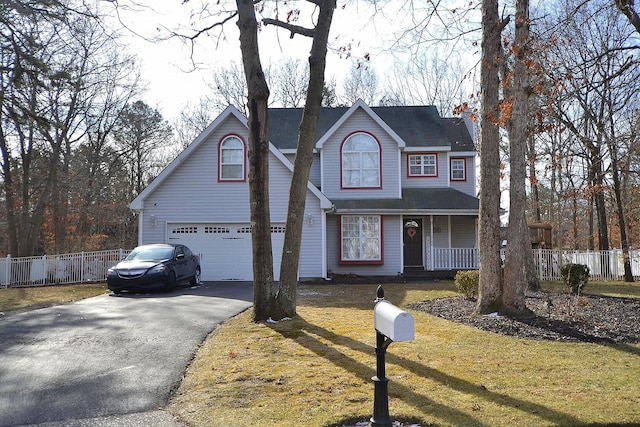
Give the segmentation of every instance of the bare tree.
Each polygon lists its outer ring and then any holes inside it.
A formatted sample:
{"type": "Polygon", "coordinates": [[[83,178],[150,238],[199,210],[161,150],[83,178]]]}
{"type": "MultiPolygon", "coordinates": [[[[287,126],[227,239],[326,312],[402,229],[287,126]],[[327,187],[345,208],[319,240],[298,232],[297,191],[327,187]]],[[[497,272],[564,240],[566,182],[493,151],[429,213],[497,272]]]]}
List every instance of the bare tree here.
{"type": "Polygon", "coordinates": [[[381,96],[378,89],[378,76],[374,68],[369,65],[358,62],[351,68],[350,73],[343,81],[343,95],[341,98],[342,104],[351,105],[359,99],[363,100],[367,105],[375,105],[381,101],[381,96]]]}
{"type": "Polygon", "coordinates": [[[270,67],[270,71],[268,79],[274,97],[273,104],[279,106],[286,108],[295,108],[302,107],[305,101],[306,97],[309,78],[309,66],[301,61],[288,58],[270,67]]]}
{"type": "Polygon", "coordinates": [[[0,14],[4,30],[1,36],[0,109],[0,150],[2,154],[2,172],[9,239],[9,251],[16,256],[29,255],[42,251],[41,232],[48,208],[52,212],[54,224],[52,228],[56,244],[62,248],[66,232],[63,226],[68,218],[70,160],[72,151],[84,134],[84,120],[90,101],[88,97],[100,83],[99,74],[105,70],[98,53],[114,40],[97,22],[97,16],[86,9],[71,10],[65,3],[53,1],[35,1],[31,2],[9,2],[0,14]]]}
{"type": "Polygon", "coordinates": [[[162,150],[167,148],[170,144],[173,130],[160,113],[141,101],[135,101],[124,109],[121,113],[117,124],[114,130],[114,139],[122,156],[127,160],[130,181],[129,185],[131,198],[137,196],[168,162],[164,161],[158,161],[158,156],[162,156],[162,150]]]}
{"type": "Polygon", "coordinates": [[[480,276],[479,294],[476,309],[478,313],[484,314],[496,311],[502,311],[502,277],[500,251],[501,242],[500,229],[500,146],[499,123],[500,119],[499,98],[499,72],[502,28],[507,24],[499,18],[497,0],[482,0],[482,41],[481,86],[482,98],[480,114],[481,125],[480,156],[481,167],[480,174],[479,250],[480,276]]]}
{"type": "Polygon", "coordinates": [[[532,89],[529,80],[530,47],[529,30],[530,21],[528,0],[517,0],[515,15],[515,39],[511,49],[515,56],[511,81],[503,84],[511,95],[506,102],[511,102],[511,114],[508,120],[508,127],[510,154],[510,203],[504,271],[504,280],[502,301],[505,313],[517,316],[530,315],[531,311],[527,308],[525,292],[529,283],[527,266],[533,264],[531,245],[526,218],[526,158],[527,142],[530,136],[529,125],[529,99],[532,89]]]}
{"type": "Polygon", "coordinates": [[[460,58],[454,51],[450,52],[447,57],[443,57],[437,49],[419,49],[417,55],[411,55],[409,59],[396,60],[390,76],[387,79],[384,101],[384,105],[435,105],[439,111],[447,115],[452,114],[456,106],[463,104],[468,98],[470,89],[465,83],[471,79],[460,58]]]}

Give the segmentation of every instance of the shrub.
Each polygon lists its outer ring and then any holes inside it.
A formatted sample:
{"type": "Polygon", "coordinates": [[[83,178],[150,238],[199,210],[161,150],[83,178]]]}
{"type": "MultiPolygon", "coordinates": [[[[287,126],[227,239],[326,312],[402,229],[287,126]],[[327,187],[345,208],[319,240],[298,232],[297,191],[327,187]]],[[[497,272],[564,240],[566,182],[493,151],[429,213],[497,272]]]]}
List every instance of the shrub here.
{"type": "Polygon", "coordinates": [[[572,264],[563,265],[560,269],[560,273],[564,284],[569,292],[576,294],[579,294],[587,283],[590,271],[587,265],[581,264],[572,264]]]}
{"type": "Polygon", "coordinates": [[[464,295],[468,299],[474,299],[478,296],[479,282],[479,270],[469,270],[467,271],[458,271],[455,276],[454,280],[457,291],[464,295]]]}

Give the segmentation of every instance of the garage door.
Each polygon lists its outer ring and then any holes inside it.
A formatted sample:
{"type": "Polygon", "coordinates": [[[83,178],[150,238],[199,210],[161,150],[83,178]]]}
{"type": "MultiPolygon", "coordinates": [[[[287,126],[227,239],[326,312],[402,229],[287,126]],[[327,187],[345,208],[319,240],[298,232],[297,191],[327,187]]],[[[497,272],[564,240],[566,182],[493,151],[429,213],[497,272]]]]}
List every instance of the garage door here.
{"type": "MultiPolygon", "coordinates": [[[[253,279],[251,228],[250,224],[209,223],[195,224],[169,223],[167,233],[169,243],[179,243],[184,244],[201,257],[202,279],[206,281],[224,280],[249,281],[253,279]]],[[[280,262],[284,237],[285,224],[275,224],[271,226],[274,263],[274,279],[278,280],[280,262]]]]}

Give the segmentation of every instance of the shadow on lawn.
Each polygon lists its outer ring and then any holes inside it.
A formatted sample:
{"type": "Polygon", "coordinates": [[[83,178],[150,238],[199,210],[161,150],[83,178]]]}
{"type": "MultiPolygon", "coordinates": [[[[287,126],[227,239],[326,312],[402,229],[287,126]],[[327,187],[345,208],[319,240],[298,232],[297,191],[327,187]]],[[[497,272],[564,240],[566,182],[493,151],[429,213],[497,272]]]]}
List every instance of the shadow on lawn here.
{"type": "MultiPolygon", "coordinates": [[[[482,385],[474,384],[405,358],[391,354],[387,354],[387,361],[401,366],[419,376],[429,378],[461,393],[474,395],[480,399],[491,401],[499,405],[517,408],[528,414],[533,414],[549,422],[559,425],[570,425],[574,426],[583,425],[580,421],[571,416],[537,404],[488,390],[482,385]]],[[[339,357],[335,357],[335,348],[330,352],[331,358],[326,357],[328,348],[326,344],[314,337],[320,337],[337,345],[344,345],[354,350],[375,356],[374,347],[344,336],[336,334],[326,329],[307,322],[304,318],[297,316],[295,320],[297,328],[290,330],[278,330],[277,325],[269,325],[272,329],[289,339],[295,339],[297,343],[337,366],[352,373],[356,373],[361,380],[370,381],[375,372],[375,366],[367,366],[344,354],[339,357]],[[303,334],[307,339],[303,340],[299,339],[303,334]]],[[[437,418],[459,425],[490,426],[456,408],[439,403],[422,394],[400,384],[394,383],[389,386],[394,390],[394,394],[404,394],[412,397],[404,403],[411,405],[423,412],[427,412],[437,418]]],[[[360,417],[352,417],[348,420],[362,419],[360,417]]],[[[372,405],[373,403],[373,384],[372,386],[372,405]]],[[[330,423],[334,426],[340,423],[330,423]]]]}

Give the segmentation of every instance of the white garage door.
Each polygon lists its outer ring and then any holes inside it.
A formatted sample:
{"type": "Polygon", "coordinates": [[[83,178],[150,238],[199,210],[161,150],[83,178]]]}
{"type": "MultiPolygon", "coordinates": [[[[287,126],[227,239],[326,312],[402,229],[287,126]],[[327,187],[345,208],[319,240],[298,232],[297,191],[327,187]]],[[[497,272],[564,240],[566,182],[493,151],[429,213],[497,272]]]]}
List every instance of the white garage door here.
{"type": "MultiPolygon", "coordinates": [[[[184,244],[201,257],[202,277],[204,281],[226,280],[249,281],[253,280],[251,228],[250,224],[209,223],[195,224],[169,223],[167,233],[169,243],[179,243],[184,244]]],[[[285,228],[283,224],[275,224],[271,226],[274,263],[274,279],[278,281],[280,264],[285,228]]]]}

